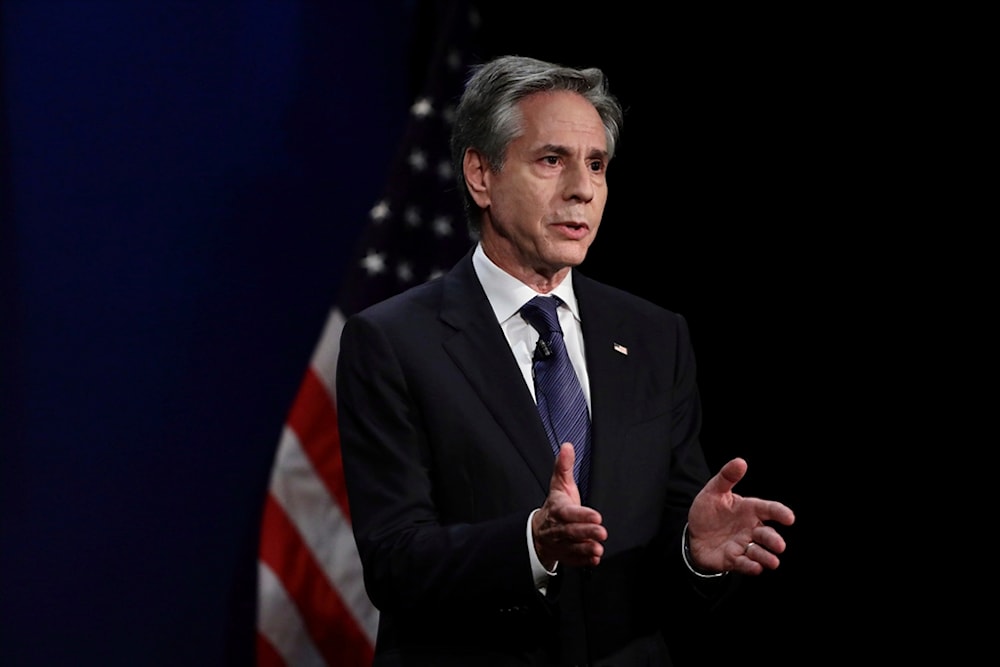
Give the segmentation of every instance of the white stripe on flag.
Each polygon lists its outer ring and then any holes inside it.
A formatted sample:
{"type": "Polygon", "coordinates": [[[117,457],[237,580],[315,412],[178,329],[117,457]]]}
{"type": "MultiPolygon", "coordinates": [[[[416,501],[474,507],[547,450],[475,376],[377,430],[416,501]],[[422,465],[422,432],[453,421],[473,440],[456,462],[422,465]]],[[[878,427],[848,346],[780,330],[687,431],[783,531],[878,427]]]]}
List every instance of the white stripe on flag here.
{"type": "Polygon", "coordinates": [[[332,400],[336,398],[335,379],[339,349],[340,336],[346,319],[338,307],[334,307],[329,314],[318,344],[311,360],[311,365],[314,371],[322,380],[332,400]]]}
{"type": "Polygon", "coordinates": [[[315,647],[295,605],[289,598],[279,578],[264,562],[259,560],[258,567],[259,604],[260,610],[257,629],[282,657],[286,665],[298,667],[327,667],[325,661],[315,647]]]}
{"type": "Polygon", "coordinates": [[[286,427],[283,433],[271,482],[271,493],[276,502],[282,507],[361,629],[374,645],[378,619],[377,610],[373,607],[365,592],[362,568],[350,524],[315,472],[304,452],[294,431],[286,427]]]}

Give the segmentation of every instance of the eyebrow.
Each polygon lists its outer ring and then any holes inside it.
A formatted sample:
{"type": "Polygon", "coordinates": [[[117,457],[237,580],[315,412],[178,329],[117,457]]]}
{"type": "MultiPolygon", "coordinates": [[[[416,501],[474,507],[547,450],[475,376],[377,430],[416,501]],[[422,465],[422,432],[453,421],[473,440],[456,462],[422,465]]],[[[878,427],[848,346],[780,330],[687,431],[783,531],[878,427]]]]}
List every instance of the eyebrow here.
{"type": "MultiPolygon", "coordinates": [[[[561,145],[547,144],[542,147],[541,151],[548,153],[554,153],[561,156],[569,156],[572,152],[570,149],[561,145]]],[[[609,154],[608,151],[595,148],[590,150],[587,156],[588,159],[600,158],[601,159],[607,160],[609,154]]]]}

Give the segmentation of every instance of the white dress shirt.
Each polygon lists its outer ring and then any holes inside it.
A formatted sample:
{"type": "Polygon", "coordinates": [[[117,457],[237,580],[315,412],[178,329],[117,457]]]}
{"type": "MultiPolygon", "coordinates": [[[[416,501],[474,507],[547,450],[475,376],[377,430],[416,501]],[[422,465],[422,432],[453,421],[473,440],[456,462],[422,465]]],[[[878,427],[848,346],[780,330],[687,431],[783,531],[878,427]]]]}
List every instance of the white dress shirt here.
{"type": "MultiPolygon", "coordinates": [[[[532,360],[539,334],[519,313],[521,307],[539,293],[504,271],[489,259],[479,243],[473,253],[473,264],[475,272],[482,285],[499,324],[503,331],[520,368],[526,384],[534,398],[535,390],[532,372],[532,360]]],[[[549,294],[557,296],[564,302],[558,310],[559,320],[570,359],[580,381],[589,409],[590,403],[589,381],[584,358],[584,347],[578,307],[570,274],[549,294]]],[[[530,522],[537,509],[529,515],[526,530],[527,543],[535,585],[544,592],[549,577],[555,574],[555,568],[549,572],[542,565],[535,551],[530,522]]]]}

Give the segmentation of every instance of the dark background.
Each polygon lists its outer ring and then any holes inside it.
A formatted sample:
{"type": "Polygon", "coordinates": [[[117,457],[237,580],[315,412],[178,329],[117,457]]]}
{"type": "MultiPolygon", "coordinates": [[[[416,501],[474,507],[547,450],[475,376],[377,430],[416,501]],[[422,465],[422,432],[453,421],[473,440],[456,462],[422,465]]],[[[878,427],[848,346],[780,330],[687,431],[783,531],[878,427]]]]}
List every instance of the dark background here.
{"type": "MultiPolygon", "coordinates": [[[[447,3],[380,1],[342,6],[321,2],[145,3],[0,0],[0,362],[0,665],[239,665],[251,661],[259,513],[281,428],[371,206],[380,194],[422,71],[428,30],[447,3]]],[[[731,605],[710,619],[693,620],[678,608],[678,657],[690,665],[726,664],[756,655],[763,664],[805,664],[854,644],[855,633],[821,618],[847,596],[844,549],[832,550],[830,538],[846,518],[820,501],[845,483],[844,421],[858,406],[838,388],[856,381],[863,367],[856,355],[866,319],[858,291],[879,241],[855,213],[886,208],[886,154],[897,143],[882,103],[887,84],[866,30],[838,17],[680,10],[625,15],[607,7],[513,2],[483,10],[482,55],[510,52],[605,69],[627,112],[603,227],[583,270],[686,315],[698,355],[705,416],[703,442],[714,469],[735,454],[749,459],[749,474],[737,491],[784,501],[798,513],[782,568],[746,582],[731,605]]]]}

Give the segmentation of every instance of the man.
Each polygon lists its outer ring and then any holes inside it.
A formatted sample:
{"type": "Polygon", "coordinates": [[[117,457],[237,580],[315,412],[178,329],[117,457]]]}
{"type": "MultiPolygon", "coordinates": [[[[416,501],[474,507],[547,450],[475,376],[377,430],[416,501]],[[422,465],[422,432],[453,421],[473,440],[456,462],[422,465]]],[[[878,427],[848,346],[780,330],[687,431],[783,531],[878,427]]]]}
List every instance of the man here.
{"type": "Polygon", "coordinates": [[[349,319],[343,331],[337,381],[341,444],[352,518],[369,596],[380,611],[375,666],[592,665],[671,665],[667,644],[670,613],[687,613],[722,596],[735,578],[776,568],[786,543],[771,524],[791,525],[794,513],[781,503],[739,496],[731,491],[747,470],[743,459],[732,459],[711,479],[699,441],[700,411],[691,346],[683,317],[582,275],[578,269],[600,226],[608,191],[606,177],[624,115],[598,69],[575,70],[523,57],[501,57],[476,69],[459,104],[451,146],[476,245],[447,275],[380,303],[349,319]],[[580,414],[564,417],[557,391],[571,385],[580,414]],[[572,368],[558,383],[546,379],[564,349],[572,368]],[[521,307],[539,295],[551,310],[545,323],[537,308],[521,307]]]}

